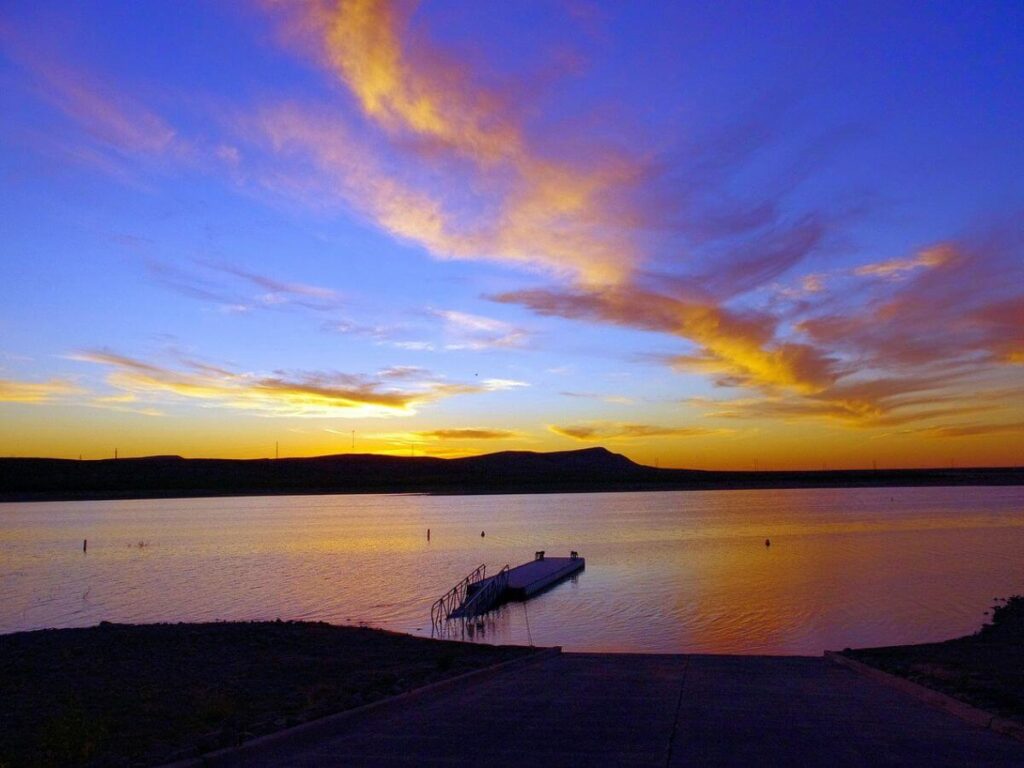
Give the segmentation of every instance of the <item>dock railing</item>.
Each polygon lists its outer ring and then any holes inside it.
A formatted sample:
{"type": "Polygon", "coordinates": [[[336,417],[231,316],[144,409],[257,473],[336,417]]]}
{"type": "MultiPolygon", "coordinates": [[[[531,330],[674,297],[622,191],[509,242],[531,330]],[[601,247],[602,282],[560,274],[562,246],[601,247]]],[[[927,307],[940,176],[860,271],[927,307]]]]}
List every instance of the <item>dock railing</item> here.
{"type": "Polygon", "coordinates": [[[486,578],[486,564],[481,564],[434,603],[431,608],[431,616],[432,622],[436,627],[449,618],[465,601],[470,585],[482,581],[486,578]]]}
{"type": "Polygon", "coordinates": [[[471,618],[487,612],[491,608],[501,599],[508,587],[510,566],[506,564],[499,573],[489,579],[464,602],[451,613],[449,617],[471,618]]]}

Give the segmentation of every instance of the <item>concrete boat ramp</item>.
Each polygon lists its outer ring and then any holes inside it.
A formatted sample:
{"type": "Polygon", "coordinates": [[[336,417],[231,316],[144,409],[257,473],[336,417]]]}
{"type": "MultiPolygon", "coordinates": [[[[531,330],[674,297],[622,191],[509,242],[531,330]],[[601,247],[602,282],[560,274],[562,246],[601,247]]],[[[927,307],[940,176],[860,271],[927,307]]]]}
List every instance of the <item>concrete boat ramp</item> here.
{"type": "Polygon", "coordinates": [[[432,605],[432,621],[436,626],[449,619],[470,618],[480,615],[506,602],[514,600],[525,600],[582,571],[585,567],[585,560],[574,551],[567,557],[547,557],[545,551],[537,551],[533,560],[515,567],[504,566],[496,575],[486,576],[486,567],[482,564],[432,605]]]}
{"type": "Polygon", "coordinates": [[[241,751],[189,765],[314,768],[371,766],[390,768],[421,766],[485,766],[489,768],[522,768],[526,766],[633,766],[637,768],[680,768],[684,766],[832,768],[887,766],[894,768],[1018,768],[1024,764],[1024,743],[965,722],[906,694],[820,657],[764,657],[539,653],[536,657],[393,700],[350,716],[341,715],[282,734],[269,736],[241,751]]]}

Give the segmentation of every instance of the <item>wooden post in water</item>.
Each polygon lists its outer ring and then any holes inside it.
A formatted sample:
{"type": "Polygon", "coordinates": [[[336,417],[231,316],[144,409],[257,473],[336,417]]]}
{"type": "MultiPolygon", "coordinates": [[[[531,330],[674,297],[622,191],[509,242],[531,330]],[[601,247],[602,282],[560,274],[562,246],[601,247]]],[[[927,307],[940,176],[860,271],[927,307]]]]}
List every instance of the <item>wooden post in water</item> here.
{"type": "Polygon", "coordinates": [[[87,539],[83,539],[83,553],[87,552],[87,539]]]}

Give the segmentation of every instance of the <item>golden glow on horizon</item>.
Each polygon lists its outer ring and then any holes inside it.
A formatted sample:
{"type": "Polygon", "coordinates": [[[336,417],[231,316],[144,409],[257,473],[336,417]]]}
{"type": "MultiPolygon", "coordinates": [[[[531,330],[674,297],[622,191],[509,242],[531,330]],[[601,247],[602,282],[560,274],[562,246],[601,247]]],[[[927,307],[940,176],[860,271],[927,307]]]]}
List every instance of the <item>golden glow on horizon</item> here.
{"type": "Polygon", "coordinates": [[[174,454],[195,458],[272,458],[276,442],[282,456],[312,456],[354,452],[449,458],[508,450],[556,451],[600,445],[649,466],[733,470],[758,470],[1002,466],[1024,466],[1024,421],[975,430],[951,431],[863,429],[851,433],[848,428],[809,423],[781,424],[767,419],[707,431],[652,424],[620,424],[596,422],[539,429],[530,419],[504,414],[497,426],[430,427],[438,420],[422,415],[403,420],[404,431],[389,429],[395,420],[366,419],[328,427],[319,419],[285,417],[237,419],[229,413],[210,410],[202,418],[148,417],[129,410],[62,405],[60,419],[38,418],[40,406],[9,406],[0,426],[3,455],[98,459],[112,458],[116,447],[121,457],[174,454]],[[581,430],[578,436],[557,433],[561,429],[566,433],[581,430]]]}

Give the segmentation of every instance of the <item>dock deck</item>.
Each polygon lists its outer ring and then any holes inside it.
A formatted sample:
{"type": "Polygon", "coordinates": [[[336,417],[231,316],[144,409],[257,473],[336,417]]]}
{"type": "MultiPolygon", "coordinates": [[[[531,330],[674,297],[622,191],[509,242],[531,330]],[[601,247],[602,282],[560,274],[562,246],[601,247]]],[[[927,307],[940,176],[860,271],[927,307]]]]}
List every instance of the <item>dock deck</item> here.
{"type": "MultiPolygon", "coordinates": [[[[502,601],[526,599],[576,573],[585,569],[585,558],[557,557],[543,557],[520,565],[510,569],[507,574],[507,584],[502,597],[502,601]]],[[[490,577],[470,586],[471,595],[497,577],[490,577]]]]}
{"type": "Polygon", "coordinates": [[[431,614],[435,627],[444,620],[454,618],[468,618],[482,614],[503,603],[516,600],[525,600],[585,569],[585,559],[572,552],[571,557],[545,557],[543,552],[537,552],[534,560],[512,568],[506,565],[495,575],[485,578],[478,578],[486,566],[482,565],[433,604],[431,614]]]}
{"type": "Polygon", "coordinates": [[[508,575],[509,579],[505,599],[526,599],[585,568],[585,558],[553,557],[545,557],[544,559],[534,560],[510,569],[508,575]]]}

